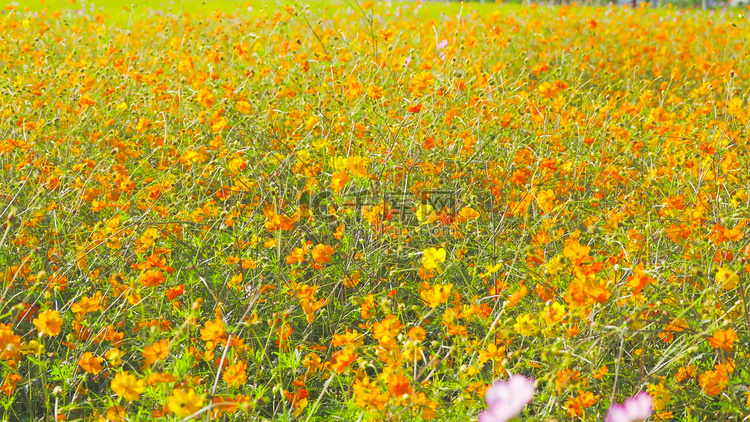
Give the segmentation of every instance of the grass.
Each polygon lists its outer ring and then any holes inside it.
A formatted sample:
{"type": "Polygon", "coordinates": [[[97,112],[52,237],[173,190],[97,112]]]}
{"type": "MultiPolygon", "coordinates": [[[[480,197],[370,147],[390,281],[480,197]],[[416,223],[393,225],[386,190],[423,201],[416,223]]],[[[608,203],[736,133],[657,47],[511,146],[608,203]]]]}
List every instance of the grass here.
{"type": "MultiPolygon", "coordinates": [[[[285,4],[294,4],[298,2],[290,1],[207,0],[114,0],[99,2],[87,2],[64,0],[28,0],[22,2],[22,9],[28,8],[29,11],[62,11],[75,13],[84,8],[88,11],[93,7],[94,13],[104,15],[110,23],[125,24],[130,20],[149,16],[158,11],[166,13],[174,13],[207,14],[216,11],[233,14],[244,14],[256,12],[263,10],[278,10],[285,4]]],[[[506,13],[520,10],[522,6],[518,4],[498,4],[487,2],[472,2],[466,3],[437,1],[423,3],[421,15],[427,19],[438,18],[442,15],[449,14],[477,12],[484,14],[500,10],[506,13]]],[[[343,6],[356,7],[354,3],[342,0],[332,1],[310,1],[304,2],[313,13],[321,13],[343,6]]],[[[382,2],[378,7],[388,9],[396,7],[407,3],[397,2],[382,2]]]]}

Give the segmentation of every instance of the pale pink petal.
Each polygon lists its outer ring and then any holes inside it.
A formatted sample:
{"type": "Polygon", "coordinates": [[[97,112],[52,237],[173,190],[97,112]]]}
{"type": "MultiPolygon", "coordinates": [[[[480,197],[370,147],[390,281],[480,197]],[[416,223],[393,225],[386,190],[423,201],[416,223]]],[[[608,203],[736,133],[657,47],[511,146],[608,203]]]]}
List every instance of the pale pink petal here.
{"type": "Polygon", "coordinates": [[[522,375],[512,375],[508,382],[514,399],[525,404],[531,401],[534,395],[535,385],[535,381],[522,375]]]}
{"type": "Polygon", "coordinates": [[[495,404],[507,402],[511,396],[511,392],[508,383],[505,381],[499,380],[501,381],[497,381],[490,386],[486,392],[485,399],[488,407],[494,407],[495,404]]]}
{"type": "Polygon", "coordinates": [[[479,422],[505,422],[509,421],[521,412],[508,406],[500,405],[496,406],[488,409],[480,414],[479,418],[479,422]]]}
{"type": "Polygon", "coordinates": [[[631,421],[642,421],[648,419],[652,413],[653,399],[647,392],[641,392],[634,397],[626,400],[624,406],[631,421]]]}
{"type": "Polygon", "coordinates": [[[535,386],[535,381],[522,375],[511,375],[507,381],[501,380],[494,383],[490,386],[486,392],[485,399],[489,409],[480,415],[480,422],[496,422],[509,420],[521,413],[523,409],[533,398],[535,386]]]}
{"type": "Polygon", "coordinates": [[[626,410],[624,406],[619,404],[614,404],[609,408],[605,422],[632,422],[628,415],[626,410]]]}

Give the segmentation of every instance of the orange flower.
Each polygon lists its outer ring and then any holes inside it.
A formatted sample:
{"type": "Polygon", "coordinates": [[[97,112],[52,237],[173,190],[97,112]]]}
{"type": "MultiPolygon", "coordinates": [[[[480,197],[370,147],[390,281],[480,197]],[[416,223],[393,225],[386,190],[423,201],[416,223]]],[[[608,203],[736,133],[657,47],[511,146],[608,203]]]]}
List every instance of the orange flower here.
{"type": "Polygon", "coordinates": [[[225,326],[223,322],[220,318],[216,318],[214,321],[206,321],[205,327],[200,330],[202,340],[215,343],[223,339],[226,334],[225,326]]]}
{"type": "Polygon", "coordinates": [[[5,377],[4,382],[0,386],[0,390],[7,396],[11,396],[15,393],[17,383],[21,381],[22,377],[18,374],[12,373],[5,377]]]}
{"type": "Polygon", "coordinates": [[[359,357],[352,348],[346,348],[334,355],[332,365],[331,363],[331,368],[338,373],[343,373],[349,365],[355,361],[359,357]]]}
{"type": "Polygon", "coordinates": [[[367,88],[367,95],[372,98],[374,99],[378,99],[382,98],[385,94],[385,92],[383,88],[379,86],[375,85],[372,85],[367,88]]]}
{"type": "Polygon", "coordinates": [[[0,359],[15,359],[21,346],[21,336],[15,335],[10,324],[0,324],[0,359]]]}
{"type": "Polygon", "coordinates": [[[679,367],[674,377],[675,382],[679,383],[689,378],[693,378],[695,375],[696,369],[695,365],[692,364],[686,367],[684,366],[679,367]]]}
{"type": "Polygon", "coordinates": [[[330,343],[334,347],[339,347],[348,345],[361,346],[363,342],[363,335],[356,330],[348,330],[342,334],[338,334],[334,335],[330,343]]]}
{"type": "Polygon", "coordinates": [[[474,209],[470,207],[463,207],[460,211],[458,216],[457,221],[467,221],[476,219],[480,217],[480,213],[474,209]]]}
{"type": "Polygon", "coordinates": [[[143,350],[143,355],[146,361],[146,365],[150,365],[159,360],[164,360],[168,356],[169,352],[169,347],[167,341],[161,341],[147,347],[143,350]]]}
{"type": "Polygon", "coordinates": [[[354,176],[359,177],[367,177],[367,168],[369,160],[360,156],[352,156],[347,159],[346,167],[354,176]]]}
{"type": "Polygon", "coordinates": [[[165,292],[165,296],[168,300],[172,301],[173,300],[179,296],[183,295],[185,291],[185,287],[184,284],[180,284],[177,286],[173,287],[169,289],[165,292]]]}
{"type": "Polygon", "coordinates": [[[507,304],[508,307],[513,307],[518,305],[523,298],[527,295],[529,290],[525,285],[521,285],[519,289],[508,297],[507,304]]]}
{"type": "Polygon", "coordinates": [[[418,113],[420,112],[422,108],[422,104],[420,103],[416,103],[418,104],[411,105],[407,107],[407,111],[411,113],[418,113]]]}
{"type": "Polygon", "coordinates": [[[596,379],[600,379],[607,375],[608,373],[608,369],[607,365],[603,365],[603,366],[598,369],[599,370],[594,371],[593,377],[596,379]]]}
{"type": "Polygon", "coordinates": [[[579,393],[576,397],[572,397],[568,399],[565,403],[565,407],[567,408],[568,412],[571,417],[582,416],[585,408],[593,406],[598,400],[597,396],[595,396],[592,392],[588,391],[584,391],[579,393]]]}
{"type": "Polygon", "coordinates": [[[286,258],[286,263],[292,265],[298,264],[304,262],[305,258],[306,248],[294,248],[286,258]]]}
{"type": "Polygon", "coordinates": [[[125,409],[121,406],[116,405],[109,408],[106,413],[106,420],[113,422],[121,422],[126,421],[126,413],[125,409]]]}
{"type": "Polygon", "coordinates": [[[500,361],[506,357],[506,347],[502,346],[498,347],[495,343],[489,343],[486,350],[479,350],[479,361],[480,365],[482,365],[490,360],[500,361]]]}
{"type": "Polygon", "coordinates": [[[737,337],[737,333],[730,327],[726,330],[719,330],[714,333],[712,337],[708,340],[710,345],[715,348],[719,348],[723,349],[728,352],[732,350],[733,344],[737,337]]]}
{"type": "Polygon", "coordinates": [[[635,267],[633,275],[627,278],[628,285],[633,288],[634,294],[638,294],[645,286],[647,284],[654,284],[654,279],[647,275],[644,270],[642,262],[635,267]]]}
{"type": "Polygon", "coordinates": [[[426,331],[420,326],[415,326],[417,327],[413,327],[408,331],[407,335],[413,340],[418,341],[423,341],[426,337],[426,331]]]}
{"type": "Polygon", "coordinates": [[[403,326],[395,315],[388,315],[381,321],[373,324],[373,338],[379,341],[382,346],[391,345],[393,341],[403,326]]]}
{"type": "Polygon", "coordinates": [[[233,365],[227,367],[222,374],[222,379],[226,382],[229,387],[238,387],[244,384],[247,377],[246,372],[247,364],[241,361],[233,365]]]}
{"type": "Polygon", "coordinates": [[[344,169],[340,171],[334,172],[332,178],[330,186],[336,193],[340,193],[342,189],[346,186],[350,179],[350,177],[344,169]]]}
{"type": "Polygon", "coordinates": [[[391,376],[388,382],[388,390],[395,396],[401,396],[410,392],[411,391],[409,380],[405,376],[396,374],[391,376]]]}
{"type": "Polygon", "coordinates": [[[96,357],[90,352],[85,352],[83,356],[78,360],[78,365],[88,373],[96,375],[101,372],[102,368],[101,364],[104,359],[100,357],[96,357]]]}
{"type": "Polygon", "coordinates": [[[528,179],[532,174],[530,170],[524,167],[522,167],[514,172],[510,180],[516,185],[524,185],[528,179]]]}
{"type": "Polygon", "coordinates": [[[165,279],[161,271],[157,270],[149,270],[142,274],[139,278],[139,282],[145,287],[154,287],[159,285],[163,283],[165,279]]]}
{"type": "Polygon", "coordinates": [[[236,110],[241,113],[245,114],[249,114],[252,110],[251,104],[248,102],[244,100],[239,100],[235,105],[236,110]]]}
{"type": "Polygon", "coordinates": [[[705,393],[710,396],[715,396],[721,393],[726,387],[729,381],[728,373],[732,372],[732,368],[722,364],[715,365],[715,370],[708,371],[700,375],[699,380],[699,384],[705,393]]]}
{"type": "Polygon", "coordinates": [[[41,312],[38,317],[33,320],[33,322],[40,334],[55,336],[60,333],[62,325],[62,320],[59,313],[54,310],[46,310],[48,311],[41,312]]]}
{"type": "Polygon", "coordinates": [[[312,253],[313,260],[317,263],[322,264],[327,263],[331,261],[331,257],[334,253],[334,249],[328,245],[318,244],[313,248],[312,253]]]}
{"type": "Polygon", "coordinates": [[[563,255],[571,260],[574,265],[580,265],[581,261],[585,258],[589,256],[590,247],[581,245],[577,239],[569,238],[563,250],[563,255]]]}
{"type": "Polygon", "coordinates": [[[103,296],[101,292],[97,292],[94,296],[88,297],[83,297],[80,302],[74,303],[71,307],[72,311],[77,314],[84,314],[96,312],[100,310],[103,296]]]}
{"type": "Polygon", "coordinates": [[[359,407],[375,409],[383,411],[388,398],[387,395],[382,392],[376,380],[372,381],[366,376],[363,378],[355,380],[355,381],[352,387],[355,405],[359,407]]]}

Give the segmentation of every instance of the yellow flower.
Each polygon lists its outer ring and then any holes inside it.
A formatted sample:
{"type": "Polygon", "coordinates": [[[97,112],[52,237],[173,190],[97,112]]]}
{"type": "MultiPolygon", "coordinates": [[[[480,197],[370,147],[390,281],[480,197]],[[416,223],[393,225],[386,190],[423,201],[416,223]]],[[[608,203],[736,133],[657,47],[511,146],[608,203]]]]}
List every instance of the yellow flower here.
{"type": "Polygon", "coordinates": [[[459,220],[463,221],[467,221],[479,218],[480,216],[479,212],[474,209],[470,207],[465,207],[460,210],[459,215],[459,220]]]}
{"type": "Polygon", "coordinates": [[[542,319],[544,319],[547,324],[551,326],[562,322],[566,314],[566,311],[564,306],[556,302],[549,306],[545,307],[545,308],[541,315],[542,319]]]}
{"type": "Polygon", "coordinates": [[[437,249],[433,248],[429,248],[424,250],[424,254],[422,262],[423,267],[428,270],[436,269],[440,268],[439,264],[445,262],[446,256],[446,252],[444,248],[437,249]]]}
{"type": "Polygon", "coordinates": [[[369,160],[366,158],[359,156],[352,156],[347,159],[347,168],[354,176],[359,177],[367,177],[367,168],[369,160]]]}
{"type": "Polygon", "coordinates": [[[442,285],[439,284],[432,287],[434,288],[425,290],[420,293],[420,296],[422,299],[429,307],[434,308],[448,301],[453,286],[452,284],[442,285]]]}
{"type": "Polygon", "coordinates": [[[653,411],[660,411],[666,408],[671,399],[671,394],[669,389],[665,387],[663,382],[657,384],[649,384],[647,387],[648,392],[653,399],[653,411]]]}
{"type": "Polygon", "coordinates": [[[557,274],[561,271],[564,266],[562,262],[563,257],[562,255],[558,255],[552,258],[551,258],[546,267],[547,273],[553,276],[557,274]]]}
{"type": "Polygon", "coordinates": [[[368,87],[367,91],[367,95],[372,98],[374,99],[378,99],[382,98],[385,94],[385,92],[383,88],[379,86],[375,85],[372,85],[368,87]]]}
{"type": "Polygon", "coordinates": [[[421,204],[417,207],[416,216],[419,222],[423,222],[426,220],[428,224],[434,222],[437,218],[437,217],[431,204],[421,204]]]}
{"type": "Polygon", "coordinates": [[[489,265],[485,266],[486,274],[487,276],[493,274],[497,272],[501,269],[502,265],[503,264],[498,262],[494,265],[489,265]]]}
{"type": "Polygon", "coordinates": [[[739,281],[739,276],[735,272],[730,269],[723,267],[717,271],[715,279],[717,284],[721,287],[727,290],[734,289],[737,285],[739,281]]]}
{"type": "Polygon", "coordinates": [[[490,360],[494,360],[499,361],[503,359],[506,355],[506,347],[504,346],[497,347],[497,345],[491,342],[487,347],[486,351],[481,349],[479,352],[479,363],[483,364],[490,360]]]}
{"type": "Polygon", "coordinates": [[[21,345],[20,352],[25,355],[30,353],[36,355],[40,355],[38,354],[44,353],[45,349],[43,345],[36,340],[32,340],[26,344],[21,345]]]}
{"type": "Polygon", "coordinates": [[[532,314],[526,314],[516,317],[516,324],[513,325],[515,331],[521,335],[526,336],[533,336],[539,333],[540,329],[537,321],[532,314]]]}
{"type": "Polygon", "coordinates": [[[144,381],[139,379],[134,375],[130,374],[127,370],[117,374],[116,374],[111,384],[111,388],[114,393],[128,401],[136,400],[140,398],[140,394],[144,391],[144,381]]]}
{"type": "Polygon", "coordinates": [[[192,388],[188,388],[187,391],[180,389],[175,389],[172,394],[168,399],[167,405],[170,411],[171,411],[181,418],[187,417],[193,414],[202,408],[203,404],[203,399],[195,393],[195,392],[192,388]]]}
{"type": "Polygon", "coordinates": [[[101,307],[103,296],[101,292],[97,292],[97,294],[93,296],[89,297],[83,297],[81,301],[77,303],[72,304],[71,309],[74,313],[83,315],[99,311],[101,307]]]}
{"type": "Polygon", "coordinates": [[[40,334],[45,335],[55,336],[60,333],[62,325],[62,320],[59,313],[54,310],[47,310],[39,314],[39,317],[34,319],[33,322],[40,334]]]}
{"type": "Polygon", "coordinates": [[[338,156],[332,159],[332,161],[333,167],[335,171],[342,171],[346,169],[347,167],[347,158],[343,156],[338,156]]]}
{"type": "Polygon", "coordinates": [[[236,110],[241,113],[245,114],[249,114],[252,110],[251,104],[248,102],[244,100],[239,100],[235,105],[236,110]]]}
{"type": "Polygon", "coordinates": [[[118,366],[122,365],[122,357],[124,353],[120,350],[116,348],[113,348],[106,352],[104,356],[112,366],[118,366]]]}

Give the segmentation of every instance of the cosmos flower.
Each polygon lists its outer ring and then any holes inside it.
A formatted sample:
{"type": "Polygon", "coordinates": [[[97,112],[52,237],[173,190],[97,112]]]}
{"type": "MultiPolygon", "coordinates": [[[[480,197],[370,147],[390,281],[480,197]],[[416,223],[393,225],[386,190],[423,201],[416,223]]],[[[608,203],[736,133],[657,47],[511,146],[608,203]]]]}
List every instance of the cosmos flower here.
{"type": "Polygon", "coordinates": [[[653,400],[651,396],[645,392],[639,392],[636,396],[629,398],[622,404],[614,404],[609,408],[606,419],[606,422],[628,422],[643,421],[649,418],[652,414],[653,400]]]}
{"type": "Polygon", "coordinates": [[[487,391],[485,397],[488,408],[479,415],[479,422],[505,422],[510,420],[521,413],[523,409],[531,400],[534,394],[535,386],[535,380],[522,375],[511,375],[507,381],[500,380],[495,382],[487,391]]]}
{"type": "Polygon", "coordinates": [[[446,258],[446,253],[445,249],[441,248],[438,249],[434,248],[427,248],[424,252],[422,263],[425,269],[429,270],[438,269],[438,271],[440,267],[440,263],[445,262],[446,258]]]}

